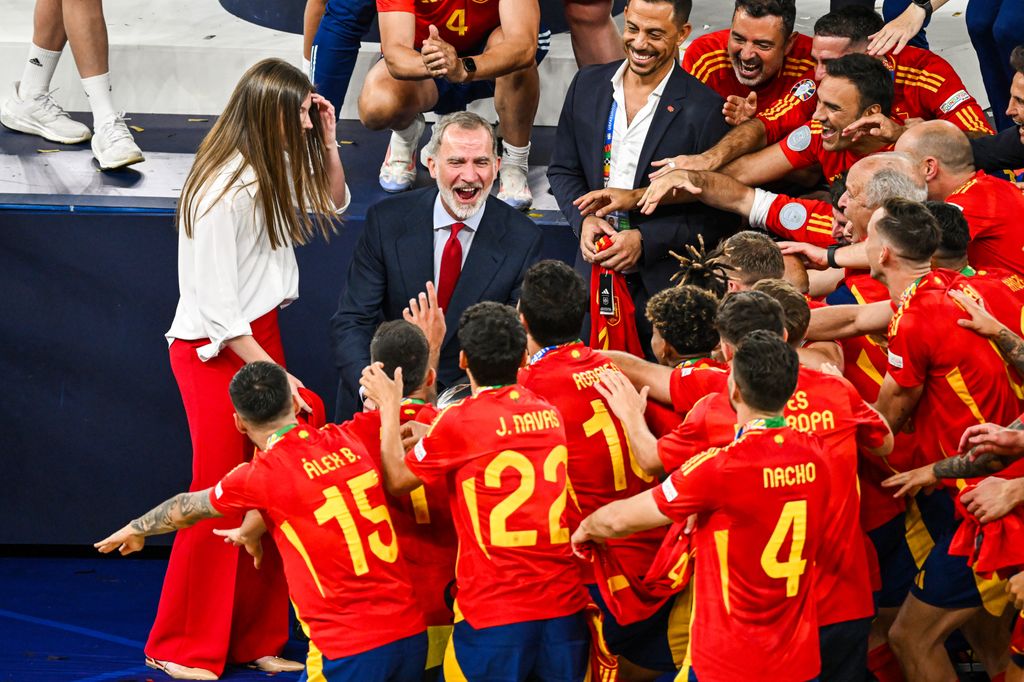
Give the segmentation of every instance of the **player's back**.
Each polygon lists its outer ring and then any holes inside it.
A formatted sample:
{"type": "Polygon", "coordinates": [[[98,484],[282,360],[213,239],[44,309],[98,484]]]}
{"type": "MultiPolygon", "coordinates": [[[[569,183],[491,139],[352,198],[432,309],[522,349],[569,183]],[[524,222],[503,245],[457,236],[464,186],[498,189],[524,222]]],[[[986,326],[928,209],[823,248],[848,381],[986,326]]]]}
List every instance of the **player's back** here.
{"type": "Polygon", "coordinates": [[[946,202],[961,209],[969,227],[971,237],[968,247],[968,261],[976,268],[1004,269],[1024,276],[1024,234],[1019,225],[1019,216],[1024,215],[1024,194],[1014,184],[979,171],[972,178],[955,190],[946,198],[946,202]]]}
{"type": "Polygon", "coordinates": [[[951,282],[950,288],[960,290],[979,303],[997,319],[1017,335],[1024,335],[1024,316],[1021,311],[1024,307],[1024,276],[999,268],[975,270],[973,274],[962,274],[951,282]]]}
{"type": "MultiPolygon", "coordinates": [[[[418,602],[428,625],[451,624],[452,613],[445,600],[445,588],[454,578],[458,542],[450,511],[447,488],[443,481],[432,481],[404,495],[395,496],[385,493],[396,534],[399,538],[410,575],[416,577],[414,585],[418,602]]],[[[347,425],[363,444],[375,467],[380,471],[381,464],[380,439],[381,425],[379,411],[357,413],[347,425]]],[[[412,421],[429,424],[439,413],[433,405],[407,401],[400,408],[400,423],[412,421]]]]}
{"type": "Polygon", "coordinates": [[[457,576],[457,606],[475,628],[569,615],[578,612],[586,604],[579,569],[569,546],[570,529],[566,520],[567,488],[567,448],[562,418],[557,409],[521,385],[485,389],[443,411],[413,453],[420,467],[438,462],[447,472],[453,516],[460,542],[457,576]]]}
{"type": "Polygon", "coordinates": [[[797,386],[784,411],[788,425],[796,430],[818,435],[825,444],[824,453],[830,485],[827,525],[825,529],[823,549],[818,561],[819,622],[823,625],[870,617],[873,613],[869,567],[864,534],[860,524],[860,497],[858,486],[859,451],[863,448],[876,448],[882,446],[889,431],[878,413],[869,408],[850,383],[841,377],[832,376],[801,366],[797,386]]]}
{"type": "Polygon", "coordinates": [[[957,321],[968,316],[947,293],[948,284],[956,278],[955,272],[936,270],[922,278],[904,293],[889,325],[889,374],[903,387],[923,386],[922,394],[911,418],[918,466],[957,454],[960,436],[967,427],[981,422],[1010,423],[1020,412],[1021,403],[1013,385],[1022,381],[988,340],[960,326],[957,321]]]}
{"type": "MultiPolygon", "coordinates": [[[[412,587],[384,495],[381,479],[360,442],[343,427],[331,424],[319,430],[297,426],[269,451],[258,455],[251,468],[249,486],[264,490],[269,527],[281,554],[290,592],[297,614],[314,642],[330,659],[351,655],[424,631],[424,621],[412,598],[412,587]]],[[[222,484],[225,496],[235,489],[228,476],[222,484]]]]}
{"type": "Polygon", "coordinates": [[[695,619],[691,629],[693,666],[699,680],[808,680],[819,674],[818,627],[814,588],[816,559],[825,525],[829,482],[820,439],[785,427],[780,419],[768,421],[768,427],[745,431],[736,440],[720,450],[713,449],[693,459],[670,476],[655,494],[661,508],[678,502],[681,515],[697,510],[695,619]],[[713,485],[714,491],[699,491],[713,485]]]}

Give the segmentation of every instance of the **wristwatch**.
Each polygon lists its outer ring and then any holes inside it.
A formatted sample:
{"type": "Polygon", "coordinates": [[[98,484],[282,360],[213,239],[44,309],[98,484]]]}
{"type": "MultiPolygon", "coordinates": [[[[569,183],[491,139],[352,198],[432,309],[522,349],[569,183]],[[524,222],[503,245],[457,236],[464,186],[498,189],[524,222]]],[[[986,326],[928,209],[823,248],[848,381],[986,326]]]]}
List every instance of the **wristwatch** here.
{"type": "Polygon", "coordinates": [[[840,267],[836,260],[835,256],[836,252],[841,246],[840,244],[833,244],[826,248],[826,257],[827,263],[830,268],[838,268],[840,267]]]}
{"type": "Polygon", "coordinates": [[[912,4],[916,5],[925,11],[925,17],[924,21],[927,23],[931,17],[933,12],[933,8],[930,0],[912,0],[912,4]]]}
{"type": "Polygon", "coordinates": [[[471,57],[465,57],[461,59],[463,67],[467,74],[467,80],[472,80],[473,76],[477,69],[474,59],[471,57]]]}

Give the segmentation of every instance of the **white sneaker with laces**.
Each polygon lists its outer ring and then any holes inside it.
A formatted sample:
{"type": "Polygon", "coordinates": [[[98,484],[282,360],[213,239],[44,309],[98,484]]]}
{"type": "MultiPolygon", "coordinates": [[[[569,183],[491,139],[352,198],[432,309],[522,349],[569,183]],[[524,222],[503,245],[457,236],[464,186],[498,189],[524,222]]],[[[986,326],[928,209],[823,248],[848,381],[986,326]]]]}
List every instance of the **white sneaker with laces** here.
{"type": "Polygon", "coordinates": [[[94,133],[91,144],[93,153],[102,170],[116,169],[144,161],[144,157],[140,149],[135,142],[122,115],[118,115],[99,124],[94,133]]]}
{"type": "Polygon", "coordinates": [[[76,144],[89,140],[91,136],[89,127],[72,119],[52,98],[52,91],[29,97],[23,98],[18,94],[19,83],[15,83],[12,92],[0,108],[0,121],[5,127],[21,132],[40,136],[50,141],[65,144],[76,144]]]}
{"type": "Polygon", "coordinates": [[[531,207],[533,198],[528,182],[527,168],[511,164],[505,164],[499,171],[499,177],[500,183],[497,198],[517,210],[524,211],[531,207]]]}
{"type": "Polygon", "coordinates": [[[417,145],[425,127],[425,122],[422,115],[418,115],[413,123],[414,141],[412,145],[406,144],[398,135],[393,132],[379,175],[380,186],[387,192],[396,193],[408,190],[415,180],[417,171],[414,157],[417,145]]]}

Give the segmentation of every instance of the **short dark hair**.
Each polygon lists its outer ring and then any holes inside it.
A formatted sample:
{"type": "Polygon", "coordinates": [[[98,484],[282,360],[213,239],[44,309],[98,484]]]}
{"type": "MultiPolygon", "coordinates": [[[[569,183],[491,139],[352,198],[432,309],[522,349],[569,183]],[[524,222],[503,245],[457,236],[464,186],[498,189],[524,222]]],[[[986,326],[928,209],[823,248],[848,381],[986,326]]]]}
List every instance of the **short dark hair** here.
{"type": "Polygon", "coordinates": [[[745,13],[754,18],[759,18],[767,16],[773,16],[782,18],[784,34],[787,38],[794,30],[796,14],[795,0],[736,0],[733,14],[742,9],[745,13]]]}
{"type": "Polygon", "coordinates": [[[833,179],[829,187],[829,198],[831,206],[835,209],[841,210],[839,204],[841,197],[846,193],[848,171],[845,171],[833,179]]]}
{"type": "Polygon", "coordinates": [[[718,307],[718,299],[708,291],[692,285],[684,285],[663,290],[654,295],[647,303],[646,314],[653,326],[667,343],[681,355],[703,354],[708,353],[718,345],[719,337],[714,325],[718,307]]]}
{"type": "Polygon", "coordinates": [[[372,362],[382,362],[387,376],[393,377],[396,368],[401,367],[403,375],[403,390],[406,395],[415,391],[422,386],[429,367],[429,347],[426,337],[420,328],[404,319],[385,322],[378,327],[370,343],[370,357],[372,362]]]}
{"type": "Polygon", "coordinates": [[[729,292],[720,305],[716,317],[715,326],[722,340],[734,346],[751,331],[764,330],[774,333],[781,337],[785,329],[785,316],[781,305],[765,293],[756,291],[729,292]]]}
{"type": "Polygon", "coordinates": [[[466,309],[460,318],[457,335],[460,345],[466,356],[469,369],[476,383],[482,386],[514,384],[526,349],[526,333],[519,321],[517,312],[508,305],[488,301],[476,304],[466,309]]]}
{"type": "MultiPolygon", "coordinates": [[[[692,0],[642,0],[649,3],[660,3],[667,2],[673,5],[672,17],[674,22],[678,25],[685,24],[689,19],[692,9],[692,0]]],[[[628,0],[627,5],[631,2],[634,0],[628,0]]]]}
{"type": "Polygon", "coordinates": [[[813,31],[814,36],[849,38],[851,44],[867,43],[870,36],[884,28],[885,20],[871,8],[858,5],[848,5],[821,16],[815,23],[813,31]]]}
{"type": "Polygon", "coordinates": [[[774,241],[764,233],[748,230],[737,233],[725,240],[720,247],[721,253],[719,261],[726,265],[744,285],[749,286],[762,279],[771,278],[782,278],[785,272],[785,263],[781,251],[774,241]]]}
{"type": "Polygon", "coordinates": [[[256,361],[243,365],[234,376],[229,385],[229,394],[236,413],[244,420],[255,425],[262,425],[271,423],[285,416],[293,410],[292,394],[286,371],[274,362],[256,361]]]}
{"type": "Polygon", "coordinates": [[[534,340],[542,346],[547,346],[567,343],[578,339],[588,307],[588,293],[583,279],[572,267],[561,261],[548,259],[538,262],[527,270],[522,283],[519,304],[519,309],[534,340]]]}
{"type": "Polygon", "coordinates": [[[898,255],[914,262],[924,262],[930,260],[939,246],[940,238],[939,226],[935,218],[924,204],[897,197],[885,200],[881,207],[885,213],[876,223],[876,229],[898,249],[898,255]]]}
{"type": "Polygon", "coordinates": [[[961,257],[966,255],[970,239],[969,225],[961,210],[955,206],[942,201],[926,201],[924,205],[934,218],[939,229],[939,244],[936,251],[948,257],[961,257]]]}
{"type": "Polygon", "coordinates": [[[776,335],[766,331],[753,331],[744,337],[737,346],[732,362],[732,376],[745,404],[754,409],[767,412],[781,412],[792,395],[797,383],[799,371],[799,361],[797,351],[776,335]]]}
{"type": "Polygon", "coordinates": [[[805,296],[798,291],[793,285],[782,279],[766,279],[755,284],[753,290],[765,293],[770,296],[780,304],[783,310],[788,341],[793,344],[801,342],[806,335],[810,320],[810,308],[805,296]]]}
{"type": "Polygon", "coordinates": [[[1024,45],[1019,45],[1011,51],[1010,58],[1010,66],[1018,73],[1024,74],[1024,45]]]}
{"type": "Polygon", "coordinates": [[[851,82],[858,89],[861,112],[874,104],[879,104],[882,115],[890,116],[894,94],[893,76],[881,61],[865,54],[853,53],[829,61],[826,65],[826,72],[829,77],[843,78],[851,82]]]}

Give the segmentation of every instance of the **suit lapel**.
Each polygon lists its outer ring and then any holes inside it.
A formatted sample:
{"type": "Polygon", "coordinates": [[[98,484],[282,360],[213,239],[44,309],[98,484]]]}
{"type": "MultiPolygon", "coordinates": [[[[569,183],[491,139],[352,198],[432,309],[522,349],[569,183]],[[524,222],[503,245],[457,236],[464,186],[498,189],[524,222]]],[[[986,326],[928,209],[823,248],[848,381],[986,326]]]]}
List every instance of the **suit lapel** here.
{"type": "Polygon", "coordinates": [[[606,74],[605,78],[601,81],[596,100],[596,111],[592,113],[595,124],[594,136],[590,141],[589,149],[591,154],[587,168],[597,168],[596,186],[603,187],[604,150],[607,120],[613,100],[613,90],[611,78],[621,61],[606,74]]]}
{"type": "Polygon", "coordinates": [[[411,297],[425,290],[425,282],[433,280],[434,274],[433,251],[433,206],[437,192],[424,192],[417,203],[414,215],[421,216],[420,220],[412,221],[405,231],[401,233],[397,240],[397,253],[401,268],[404,290],[411,297]],[[426,220],[421,219],[425,216],[426,220]]]}
{"type": "Polygon", "coordinates": [[[488,207],[474,237],[445,315],[447,329],[444,345],[450,342],[457,332],[458,322],[462,312],[468,307],[483,300],[482,296],[497,272],[505,256],[501,243],[507,229],[499,218],[492,202],[499,201],[493,197],[488,199],[488,207]]]}
{"type": "Polygon", "coordinates": [[[676,64],[663,92],[657,109],[654,114],[638,160],[633,187],[640,187],[647,184],[646,179],[650,165],[654,160],[654,154],[662,139],[668,131],[674,120],[681,112],[686,88],[685,73],[680,66],[676,64]]]}

